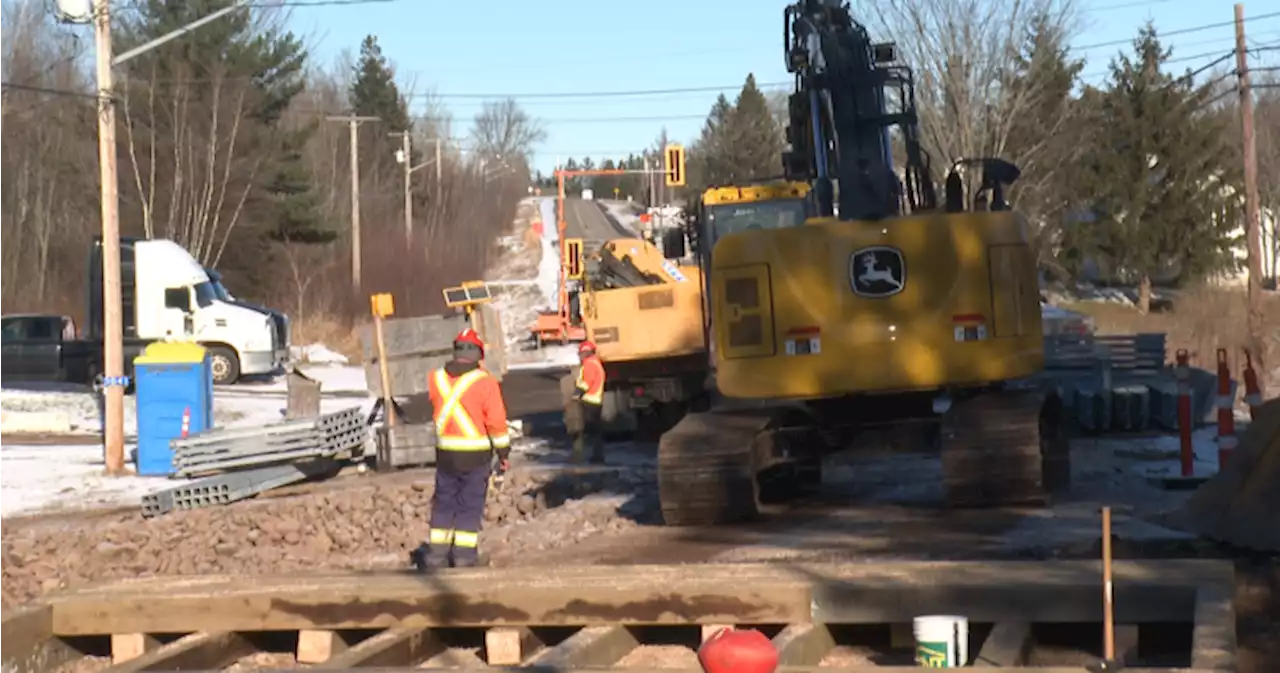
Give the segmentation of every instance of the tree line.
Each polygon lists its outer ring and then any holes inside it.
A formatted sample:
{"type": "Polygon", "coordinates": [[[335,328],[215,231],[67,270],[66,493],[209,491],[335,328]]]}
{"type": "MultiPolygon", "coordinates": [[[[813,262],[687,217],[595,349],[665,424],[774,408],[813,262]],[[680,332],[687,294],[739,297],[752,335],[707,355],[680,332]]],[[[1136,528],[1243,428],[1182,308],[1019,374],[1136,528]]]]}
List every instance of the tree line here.
{"type": "MultiPolygon", "coordinates": [[[[954,158],[1000,156],[1020,166],[1023,175],[1010,191],[1011,200],[1032,226],[1040,267],[1047,276],[1139,285],[1141,308],[1146,309],[1152,284],[1189,285],[1239,268],[1243,261],[1234,251],[1243,233],[1242,143],[1233,53],[1224,45],[1222,59],[1202,71],[1177,72],[1175,55],[1150,24],[1107,60],[1107,75],[1096,85],[1083,80],[1086,61],[1068,49],[1069,39],[1078,32],[1079,18],[1070,2],[1055,0],[992,0],[982,3],[954,3],[943,0],[865,1],[858,16],[869,23],[873,37],[896,40],[900,59],[913,67],[922,142],[932,161],[933,178],[939,182],[954,158]]],[[[779,177],[785,138],[785,94],[765,95],[750,74],[734,101],[722,95],[714,102],[698,138],[689,145],[688,198],[710,185],[779,177]]],[[[1271,213],[1263,266],[1273,279],[1280,262],[1277,224],[1280,202],[1280,82],[1271,70],[1255,77],[1259,184],[1264,212],[1271,213]]]]}
{"type": "MultiPolygon", "coordinates": [[[[169,238],[186,247],[203,265],[220,270],[233,294],[284,308],[296,322],[353,318],[365,314],[369,292],[395,292],[398,310],[407,316],[440,309],[440,287],[481,276],[496,252],[495,240],[509,229],[519,199],[527,194],[531,151],[545,136],[541,126],[512,100],[485,102],[465,138],[454,138],[449,111],[428,97],[425,118],[410,103],[423,97],[399,87],[393,66],[372,35],[333,67],[317,63],[300,38],[284,28],[287,16],[279,9],[255,8],[233,13],[123,64],[115,71],[121,235],[169,238]],[[351,183],[349,126],[330,115],[374,116],[358,126],[359,201],[362,230],[362,284],[353,288],[351,269],[351,183]],[[413,218],[406,242],[404,210],[404,167],[397,159],[401,132],[410,134],[411,148],[413,218]]],[[[1,293],[6,310],[52,311],[83,315],[87,250],[100,229],[95,91],[91,67],[92,42],[89,33],[56,25],[46,3],[24,0],[3,5],[3,120],[6,138],[0,175],[0,216],[5,221],[1,293]]],[[[231,4],[231,0],[137,0],[116,15],[113,40],[120,53],[231,4]]]]}

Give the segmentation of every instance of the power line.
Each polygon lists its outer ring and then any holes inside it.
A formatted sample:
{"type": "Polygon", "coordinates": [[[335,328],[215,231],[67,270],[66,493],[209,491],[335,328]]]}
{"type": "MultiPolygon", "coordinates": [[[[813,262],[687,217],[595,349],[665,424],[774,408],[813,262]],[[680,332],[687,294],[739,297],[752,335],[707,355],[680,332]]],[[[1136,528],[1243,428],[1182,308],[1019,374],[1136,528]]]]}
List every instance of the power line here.
{"type": "Polygon", "coordinates": [[[98,96],[95,94],[66,89],[61,89],[16,83],[6,82],[0,82],[0,86],[7,90],[13,90],[53,95],[85,98],[97,100],[98,96]]]}
{"type": "MultiPolygon", "coordinates": [[[[1157,31],[1157,37],[1162,38],[1198,32],[1215,28],[1234,27],[1235,21],[1228,21],[1200,25],[1169,31],[1161,32],[1157,31]]],[[[1133,44],[1133,38],[1124,39],[1079,46],[1075,47],[1076,50],[1088,50],[1103,47],[1133,44]]],[[[1269,18],[1280,17],[1280,12],[1272,12],[1265,14],[1249,17],[1248,21],[1256,21],[1269,18]]]]}

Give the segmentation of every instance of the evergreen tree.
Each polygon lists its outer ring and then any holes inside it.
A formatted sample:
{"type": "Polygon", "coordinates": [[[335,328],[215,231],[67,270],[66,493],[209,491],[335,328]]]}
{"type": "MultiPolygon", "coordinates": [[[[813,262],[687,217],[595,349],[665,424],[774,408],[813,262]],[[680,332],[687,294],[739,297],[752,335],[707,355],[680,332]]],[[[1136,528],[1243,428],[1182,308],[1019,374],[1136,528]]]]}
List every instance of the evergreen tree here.
{"type": "Polygon", "coordinates": [[[692,191],[699,191],[711,184],[737,184],[778,176],[781,172],[781,154],[785,145],[784,135],[772,111],[768,100],[756,85],[755,76],[749,74],[734,104],[721,94],[714,103],[699,138],[689,150],[689,184],[692,191]]]}
{"type": "MultiPolygon", "coordinates": [[[[378,123],[362,124],[359,129],[361,176],[374,184],[379,184],[398,175],[401,169],[395,162],[395,153],[401,146],[401,141],[388,134],[413,130],[406,101],[399,91],[394,79],[394,69],[384,55],[374,36],[368,35],[362,41],[348,96],[353,114],[380,118],[378,123]]],[[[415,164],[421,163],[423,157],[421,143],[411,145],[412,156],[405,159],[415,164]]]]}
{"type": "Polygon", "coordinates": [[[412,129],[406,100],[400,93],[394,79],[394,70],[383,54],[375,36],[367,35],[362,42],[350,92],[350,101],[355,114],[380,117],[383,133],[397,133],[412,129]]]}
{"type": "MultiPolygon", "coordinates": [[[[146,95],[156,106],[132,105],[128,120],[130,134],[120,134],[120,142],[134,144],[128,162],[156,160],[155,167],[137,166],[140,175],[155,175],[155,183],[141,186],[148,196],[139,197],[136,190],[122,192],[127,224],[135,213],[149,214],[154,235],[170,237],[189,249],[202,263],[212,263],[234,226],[237,254],[218,257],[219,266],[239,279],[248,296],[272,261],[270,241],[285,231],[302,240],[320,235],[311,180],[299,154],[313,127],[290,130],[281,126],[281,116],[305,84],[306,49],[293,34],[265,26],[256,10],[248,9],[231,13],[123,64],[123,82],[135,100],[146,95]],[[216,201],[201,209],[187,204],[193,189],[211,189],[216,201]],[[188,175],[185,184],[174,177],[179,170],[188,175]]],[[[121,52],[159,38],[232,4],[232,0],[142,0],[121,16],[114,38],[121,52]]],[[[131,163],[123,163],[122,170],[135,170],[131,163]]]]}
{"type": "Polygon", "coordinates": [[[753,74],[749,74],[735,104],[730,120],[729,140],[735,181],[757,180],[777,176],[781,171],[781,155],[784,143],[783,135],[766,98],[758,88],[753,74]]]}
{"type": "Polygon", "coordinates": [[[1188,77],[1174,78],[1160,71],[1172,52],[1162,46],[1153,27],[1146,26],[1134,42],[1132,56],[1120,55],[1112,61],[1109,89],[1085,94],[1091,105],[1089,122],[1094,134],[1078,172],[1080,193],[1093,195],[1087,204],[1088,215],[1070,230],[1069,242],[1079,257],[1091,256],[1115,279],[1140,284],[1139,310],[1148,311],[1153,279],[1190,282],[1231,263],[1229,232],[1236,224],[1236,174],[1222,141],[1224,129],[1221,119],[1205,113],[1203,106],[1212,96],[1209,85],[1195,86],[1188,77]]]}
{"type": "Polygon", "coordinates": [[[320,225],[322,219],[319,213],[320,199],[314,188],[312,177],[305,164],[302,151],[307,139],[314,131],[314,124],[301,130],[282,134],[280,156],[265,187],[271,203],[275,230],[269,234],[274,239],[290,243],[319,243],[332,241],[336,236],[336,232],[320,225]]]}
{"type": "Polygon", "coordinates": [[[1057,224],[1072,204],[1073,196],[1066,181],[1058,177],[1073,169],[1081,149],[1080,138],[1084,130],[1078,103],[1072,93],[1084,64],[1083,60],[1071,58],[1065,34],[1059,25],[1044,16],[1030,24],[1022,46],[1013,60],[1009,99],[1016,103],[1016,113],[1008,115],[1009,128],[1002,155],[1022,168],[1023,178],[1011,187],[1009,198],[1031,225],[1037,252],[1042,265],[1053,266],[1053,248],[1059,236],[1057,224]]]}

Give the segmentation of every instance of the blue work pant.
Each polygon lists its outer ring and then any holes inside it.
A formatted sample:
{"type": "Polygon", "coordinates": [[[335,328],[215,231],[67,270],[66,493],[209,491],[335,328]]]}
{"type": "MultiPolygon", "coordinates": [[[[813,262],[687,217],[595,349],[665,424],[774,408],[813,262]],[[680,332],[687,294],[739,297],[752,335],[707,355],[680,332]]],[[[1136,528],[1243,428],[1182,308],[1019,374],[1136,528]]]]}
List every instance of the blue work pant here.
{"type": "Polygon", "coordinates": [[[455,564],[472,563],[477,560],[479,535],[483,518],[490,470],[488,466],[457,472],[436,470],[435,487],[431,511],[429,541],[432,555],[440,556],[450,551],[455,564]]]}

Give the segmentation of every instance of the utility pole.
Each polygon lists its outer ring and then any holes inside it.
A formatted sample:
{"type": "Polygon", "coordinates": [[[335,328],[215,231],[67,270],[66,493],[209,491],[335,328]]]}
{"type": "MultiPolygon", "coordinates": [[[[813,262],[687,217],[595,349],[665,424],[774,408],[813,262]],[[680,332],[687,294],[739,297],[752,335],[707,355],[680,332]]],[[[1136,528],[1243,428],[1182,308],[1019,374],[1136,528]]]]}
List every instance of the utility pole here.
{"type": "Polygon", "coordinates": [[[101,248],[103,281],[102,325],[105,405],[104,434],[105,465],[107,473],[118,475],[124,472],[124,448],[123,415],[124,399],[123,324],[118,199],[118,178],[115,105],[113,95],[112,48],[109,0],[96,0],[93,4],[95,18],[96,73],[98,88],[98,122],[102,232],[101,248]]]}
{"type": "Polygon", "coordinates": [[[413,212],[411,182],[411,176],[413,171],[410,134],[407,130],[399,133],[402,142],[401,155],[401,161],[403,168],[404,183],[403,188],[405,241],[408,246],[412,244],[412,226],[413,212]]]}
{"type": "Polygon", "coordinates": [[[103,341],[104,459],[107,472],[115,475],[124,474],[124,453],[123,412],[125,387],[123,345],[123,318],[119,230],[118,175],[113,68],[246,6],[249,0],[240,0],[119,55],[113,54],[109,0],[94,0],[90,3],[58,0],[55,4],[57,21],[79,25],[94,24],[96,75],[98,94],[98,132],[99,146],[102,277],[103,292],[101,337],[103,341]]]}
{"type": "Polygon", "coordinates": [[[1260,205],[1257,181],[1258,174],[1253,106],[1253,98],[1248,65],[1248,52],[1245,33],[1244,6],[1238,2],[1234,7],[1237,73],[1239,80],[1238,89],[1241,103],[1244,174],[1247,261],[1249,270],[1247,286],[1248,314],[1248,338],[1252,354],[1258,363],[1257,372],[1261,389],[1266,390],[1268,369],[1264,360],[1263,325],[1263,301],[1261,285],[1262,274],[1260,228],[1260,205]]]}
{"type": "Polygon", "coordinates": [[[352,245],[352,286],[358,292],[361,287],[361,258],[362,260],[359,197],[359,176],[358,131],[360,123],[382,121],[377,117],[373,116],[343,115],[328,116],[328,121],[343,122],[349,124],[350,140],[351,207],[352,245]]]}
{"type": "Polygon", "coordinates": [[[438,136],[435,140],[435,165],[437,192],[437,201],[442,195],[442,149],[443,139],[438,136]]]}

